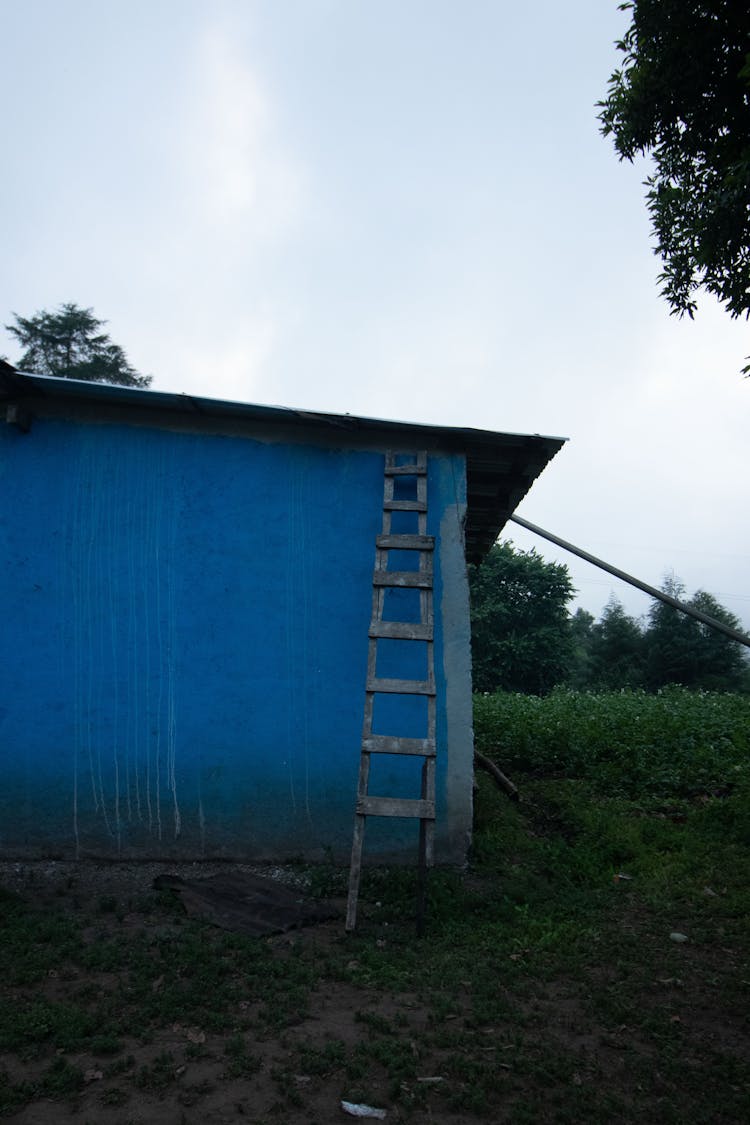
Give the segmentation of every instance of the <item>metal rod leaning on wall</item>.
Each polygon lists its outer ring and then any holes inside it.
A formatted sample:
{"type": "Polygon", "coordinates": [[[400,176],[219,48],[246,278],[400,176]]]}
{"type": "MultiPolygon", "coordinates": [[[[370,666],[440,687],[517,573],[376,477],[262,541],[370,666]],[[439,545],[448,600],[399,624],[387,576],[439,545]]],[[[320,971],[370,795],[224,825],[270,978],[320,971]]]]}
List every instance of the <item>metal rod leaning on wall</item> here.
{"type": "Polygon", "coordinates": [[[609,573],[711,628],[750,648],[750,637],[704,613],[649,585],[579,548],[565,540],[514,514],[509,519],[526,529],[544,538],[597,567],[609,573]]]}

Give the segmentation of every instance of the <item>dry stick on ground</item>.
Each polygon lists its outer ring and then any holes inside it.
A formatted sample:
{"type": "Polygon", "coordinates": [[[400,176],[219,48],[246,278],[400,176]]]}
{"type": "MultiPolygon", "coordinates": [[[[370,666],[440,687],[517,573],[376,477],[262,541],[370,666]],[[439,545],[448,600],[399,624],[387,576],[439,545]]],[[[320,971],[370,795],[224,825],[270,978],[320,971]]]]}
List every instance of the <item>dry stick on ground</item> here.
{"type": "Polygon", "coordinates": [[[518,802],[520,799],[519,791],[509,778],[489,759],[475,750],[474,755],[475,766],[477,766],[488,772],[498,786],[508,795],[511,800],[518,802]]]}

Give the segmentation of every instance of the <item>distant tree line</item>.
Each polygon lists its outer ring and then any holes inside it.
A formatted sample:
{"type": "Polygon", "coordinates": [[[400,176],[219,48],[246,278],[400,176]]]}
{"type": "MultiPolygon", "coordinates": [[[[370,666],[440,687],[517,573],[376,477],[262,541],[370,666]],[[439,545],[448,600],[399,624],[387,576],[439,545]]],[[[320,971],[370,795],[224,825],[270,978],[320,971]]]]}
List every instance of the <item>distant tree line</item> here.
{"type": "MultiPolygon", "coordinates": [[[[704,690],[750,691],[750,649],[655,599],[645,621],[629,616],[618,599],[611,596],[598,621],[583,608],[570,615],[568,607],[575,591],[566,565],[547,562],[535,550],[519,551],[509,541],[494,546],[481,566],[470,568],[473,676],[476,692],[503,690],[542,695],[561,684],[580,690],[613,690],[638,687],[652,692],[671,683],[704,690]]],[[[739,620],[706,591],[698,591],[689,599],[683,586],[676,578],[667,578],[662,591],[738,630],[739,620]]]]}

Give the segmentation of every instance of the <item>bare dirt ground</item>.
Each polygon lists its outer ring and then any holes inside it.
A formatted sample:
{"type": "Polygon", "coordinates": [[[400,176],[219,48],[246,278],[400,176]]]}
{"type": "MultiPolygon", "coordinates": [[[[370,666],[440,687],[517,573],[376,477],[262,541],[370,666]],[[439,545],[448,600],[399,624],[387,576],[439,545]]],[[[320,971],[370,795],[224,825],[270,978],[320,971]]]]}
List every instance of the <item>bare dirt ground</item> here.
{"type": "MultiPolygon", "coordinates": [[[[311,995],[308,1014],[301,1013],[281,1034],[253,1037],[253,1074],[235,1075],[225,1053],[229,1033],[173,1022],[155,1032],[146,1043],[140,1035],[124,1039],[118,1056],[131,1064],[120,1074],[116,1062],[88,1052],[59,1050],[55,1053],[84,1074],[84,1086],[68,1099],[38,1098],[6,1119],[36,1125],[56,1125],[67,1120],[101,1125],[223,1125],[230,1122],[275,1123],[298,1125],[353,1120],[342,1108],[342,1076],[320,1073],[326,1065],[315,1055],[333,1041],[348,1050],[367,1041],[367,1028],[357,1016],[364,1008],[377,1019],[396,1020],[408,1033],[403,1049],[412,1053],[429,1016],[425,1006],[407,993],[391,996],[339,981],[328,981],[311,995]],[[309,1073],[295,1065],[307,1057],[309,1073]]],[[[115,900],[120,913],[118,929],[126,934],[150,929],[169,936],[171,920],[138,906],[149,898],[155,877],[167,871],[187,879],[225,871],[227,864],[99,863],[47,862],[0,863],[0,885],[39,907],[61,909],[95,922],[83,932],[94,943],[101,934],[99,904],[115,900]]],[[[280,961],[304,951],[315,957],[346,944],[343,928],[343,900],[338,901],[342,919],[264,939],[276,952],[280,961]]],[[[102,992],[113,984],[112,973],[51,970],[34,992],[55,1003],[94,988],[102,992]]],[[[51,1062],[48,1056],[21,1058],[7,1051],[0,1053],[0,1066],[13,1082],[35,1082],[51,1062]]],[[[389,1081],[384,1068],[375,1065],[367,1081],[368,1096],[377,1108],[389,1104],[389,1081]]],[[[233,869],[261,874],[294,885],[296,877],[292,868],[233,865],[233,869]]],[[[237,1009],[237,1028],[253,1022],[255,1004],[240,1000],[237,1009]]],[[[427,1089],[444,1081],[431,1063],[417,1079],[427,1089]]],[[[460,1125],[472,1119],[450,1113],[440,1115],[440,1120],[460,1125]]],[[[398,1121],[400,1114],[390,1111],[387,1118],[398,1121]]],[[[412,1120],[433,1120],[430,1113],[412,1120]]]]}
{"type": "MultiPolygon", "coordinates": [[[[448,999],[405,987],[403,975],[392,989],[371,966],[388,945],[387,929],[372,930],[366,941],[345,936],[342,919],[261,940],[269,954],[263,970],[280,981],[303,965],[318,973],[309,987],[278,993],[285,1015],[277,1020],[251,988],[243,998],[240,980],[234,1007],[219,1026],[171,1018],[118,1035],[117,1045],[84,1050],[56,1047],[0,1051],[0,1071],[9,1090],[28,1083],[29,1099],[21,1108],[6,1107],[5,1119],[29,1125],[58,1125],[69,1120],[86,1125],[271,1125],[325,1125],[352,1120],[341,1107],[343,1097],[386,1110],[388,1122],[471,1124],[481,1120],[516,1125],[589,1122],[689,1121],[692,1092],[715,1067],[724,1096],[709,1119],[702,1108],[697,1120],[745,1123],[741,1105],[750,1104],[747,1076],[748,1019],[737,999],[720,993],[729,950],[670,946],[654,959],[654,941],[636,910],[619,927],[634,954],[627,964],[592,947],[592,965],[551,979],[524,978],[504,987],[505,968],[514,970],[529,950],[498,950],[497,974],[483,997],[476,980],[461,981],[448,999]],[[639,958],[652,965],[646,977],[639,973],[639,958]]],[[[79,920],[87,949],[156,940],[162,949],[182,940],[186,925],[163,900],[154,904],[153,879],[165,870],[188,878],[223,870],[225,865],[42,863],[0,863],[0,886],[40,909],[79,920]]],[[[5,993],[5,1004],[103,1004],[123,987],[123,973],[115,964],[81,968],[73,957],[51,966],[40,981],[5,993]]],[[[269,877],[300,881],[291,869],[246,868],[269,877]]],[[[162,975],[151,975],[148,986],[156,1001],[166,986],[162,975]]],[[[216,930],[204,926],[207,946],[216,930]]]]}

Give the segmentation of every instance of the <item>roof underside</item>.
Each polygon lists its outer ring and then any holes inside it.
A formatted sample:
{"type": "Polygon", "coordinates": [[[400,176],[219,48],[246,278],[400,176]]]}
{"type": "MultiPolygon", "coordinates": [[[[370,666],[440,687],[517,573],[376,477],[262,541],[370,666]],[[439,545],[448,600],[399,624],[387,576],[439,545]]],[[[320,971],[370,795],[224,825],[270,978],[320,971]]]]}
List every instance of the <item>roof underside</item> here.
{"type": "MultiPolygon", "coordinates": [[[[421,449],[465,454],[467,466],[467,488],[466,555],[469,562],[480,562],[538,475],[562,446],[565,439],[391,421],[259,405],[235,403],[214,399],[25,374],[0,360],[0,400],[26,416],[64,414],[201,430],[242,433],[261,428],[270,434],[283,431],[289,440],[337,442],[351,447],[376,445],[382,448],[421,449]]],[[[4,412],[9,419],[20,416],[4,412]]]]}

